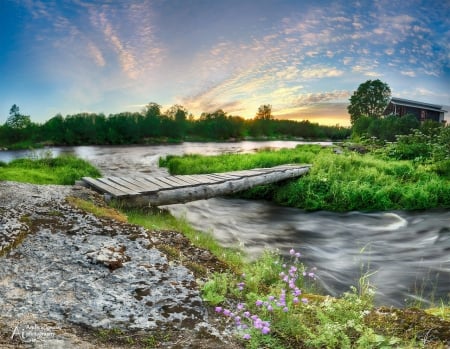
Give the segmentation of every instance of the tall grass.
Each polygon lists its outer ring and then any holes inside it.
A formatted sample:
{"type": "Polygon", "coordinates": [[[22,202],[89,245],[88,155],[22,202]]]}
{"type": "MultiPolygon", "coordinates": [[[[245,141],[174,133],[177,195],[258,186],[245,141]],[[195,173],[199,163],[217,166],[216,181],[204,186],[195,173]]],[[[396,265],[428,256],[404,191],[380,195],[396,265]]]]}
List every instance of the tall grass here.
{"type": "Polygon", "coordinates": [[[289,163],[308,163],[313,164],[308,174],[298,179],[278,184],[255,188],[242,194],[247,198],[263,198],[271,200],[279,204],[311,210],[349,211],[394,210],[401,209],[410,210],[434,208],[450,208],[450,180],[448,176],[441,176],[435,165],[418,164],[410,160],[390,160],[374,154],[361,154],[350,152],[335,154],[332,148],[311,145],[277,151],[262,151],[255,154],[230,154],[215,156],[190,155],[182,157],[171,156],[160,161],[160,165],[167,166],[171,174],[187,174],[221,172],[259,167],[269,167],[289,163]]]}
{"type": "Polygon", "coordinates": [[[195,229],[188,223],[186,219],[180,218],[176,218],[167,211],[153,208],[146,209],[120,209],[125,213],[128,218],[128,222],[139,225],[151,230],[163,230],[182,232],[191,242],[194,245],[208,250],[225,262],[233,269],[237,269],[241,268],[244,260],[243,257],[239,251],[235,249],[225,249],[219,245],[212,235],[195,229]]]}
{"type": "Polygon", "coordinates": [[[96,177],[100,176],[100,172],[93,166],[89,163],[73,156],[62,156],[54,158],[48,156],[42,158],[32,159],[26,158],[14,160],[7,164],[0,165],[0,180],[5,180],[38,184],[57,184],[68,185],[73,184],[84,176],[96,177]]]}

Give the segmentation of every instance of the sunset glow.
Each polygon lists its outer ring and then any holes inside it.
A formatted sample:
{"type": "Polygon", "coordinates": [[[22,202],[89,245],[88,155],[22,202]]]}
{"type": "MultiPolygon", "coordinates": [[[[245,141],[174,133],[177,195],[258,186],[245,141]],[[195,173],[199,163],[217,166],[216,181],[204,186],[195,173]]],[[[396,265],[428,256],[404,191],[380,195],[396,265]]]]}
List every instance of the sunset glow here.
{"type": "Polygon", "coordinates": [[[4,123],[12,104],[18,104],[22,112],[31,116],[33,121],[42,122],[59,113],[66,115],[80,112],[113,113],[124,111],[140,111],[148,102],[156,102],[167,108],[174,104],[181,104],[194,115],[221,109],[232,115],[252,118],[261,104],[271,104],[274,117],[286,119],[305,120],[331,125],[350,125],[346,109],[349,98],[359,84],[369,79],[379,79],[390,85],[393,96],[450,106],[450,3],[446,1],[355,1],[239,0],[215,1],[153,0],[131,1],[47,0],[1,0],[0,5],[1,40],[0,67],[0,123],[4,123]]]}

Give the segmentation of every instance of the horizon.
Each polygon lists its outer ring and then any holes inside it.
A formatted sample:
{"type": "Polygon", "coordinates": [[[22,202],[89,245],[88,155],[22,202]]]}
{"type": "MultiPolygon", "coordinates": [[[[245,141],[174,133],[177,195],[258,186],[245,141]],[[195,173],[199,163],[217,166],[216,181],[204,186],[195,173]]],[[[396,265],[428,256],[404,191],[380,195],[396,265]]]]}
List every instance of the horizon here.
{"type": "Polygon", "coordinates": [[[231,0],[226,3],[172,0],[117,2],[78,0],[54,1],[8,0],[0,2],[0,20],[2,28],[0,62],[0,95],[0,123],[5,122],[11,105],[15,104],[36,123],[42,123],[58,114],[67,115],[85,112],[110,114],[139,111],[150,102],[158,103],[165,109],[179,103],[197,118],[202,113],[222,109],[229,115],[254,118],[260,105],[270,104],[275,119],[305,120],[323,125],[350,126],[350,119],[346,108],[353,92],[365,81],[378,79],[390,85],[392,96],[441,105],[448,111],[450,106],[450,4],[445,2],[418,0],[412,3],[379,0],[374,2],[316,1],[299,2],[291,0],[271,1],[231,0]]]}

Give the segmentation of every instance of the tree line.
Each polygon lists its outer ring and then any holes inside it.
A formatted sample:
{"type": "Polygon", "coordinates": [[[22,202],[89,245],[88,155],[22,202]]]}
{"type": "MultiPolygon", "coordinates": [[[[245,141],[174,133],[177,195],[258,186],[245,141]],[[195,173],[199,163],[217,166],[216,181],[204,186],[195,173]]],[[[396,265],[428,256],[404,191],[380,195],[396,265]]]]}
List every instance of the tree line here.
{"type": "Polygon", "coordinates": [[[147,144],[157,142],[164,142],[190,140],[241,140],[247,137],[264,138],[301,137],[307,139],[324,139],[339,140],[347,138],[350,134],[350,128],[338,126],[325,126],[307,121],[277,120],[272,115],[270,105],[262,105],[253,119],[245,119],[241,117],[229,115],[221,109],[211,112],[202,113],[199,118],[194,118],[183,106],[175,105],[163,112],[160,105],[156,103],[150,103],[140,112],[123,112],[106,116],[102,113],[81,113],[63,116],[58,114],[42,124],[32,122],[30,116],[23,115],[17,105],[12,106],[7,120],[4,125],[0,126],[0,147],[15,145],[19,147],[36,144],[59,145],[98,145],[147,144]]]}

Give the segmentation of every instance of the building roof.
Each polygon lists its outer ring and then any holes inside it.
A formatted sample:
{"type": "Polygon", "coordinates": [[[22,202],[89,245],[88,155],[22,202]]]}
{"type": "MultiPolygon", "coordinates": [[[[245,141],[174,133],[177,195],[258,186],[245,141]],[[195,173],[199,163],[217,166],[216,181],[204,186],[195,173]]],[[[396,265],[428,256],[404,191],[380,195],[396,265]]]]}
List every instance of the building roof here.
{"type": "Polygon", "coordinates": [[[404,99],[393,97],[392,97],[390,102],[393,104],[398,105],[412,107],[424,109],[441,112],[448,112],[445,110],[443,110],[441,105],[438,105],[426,103],[404,99]]]}

